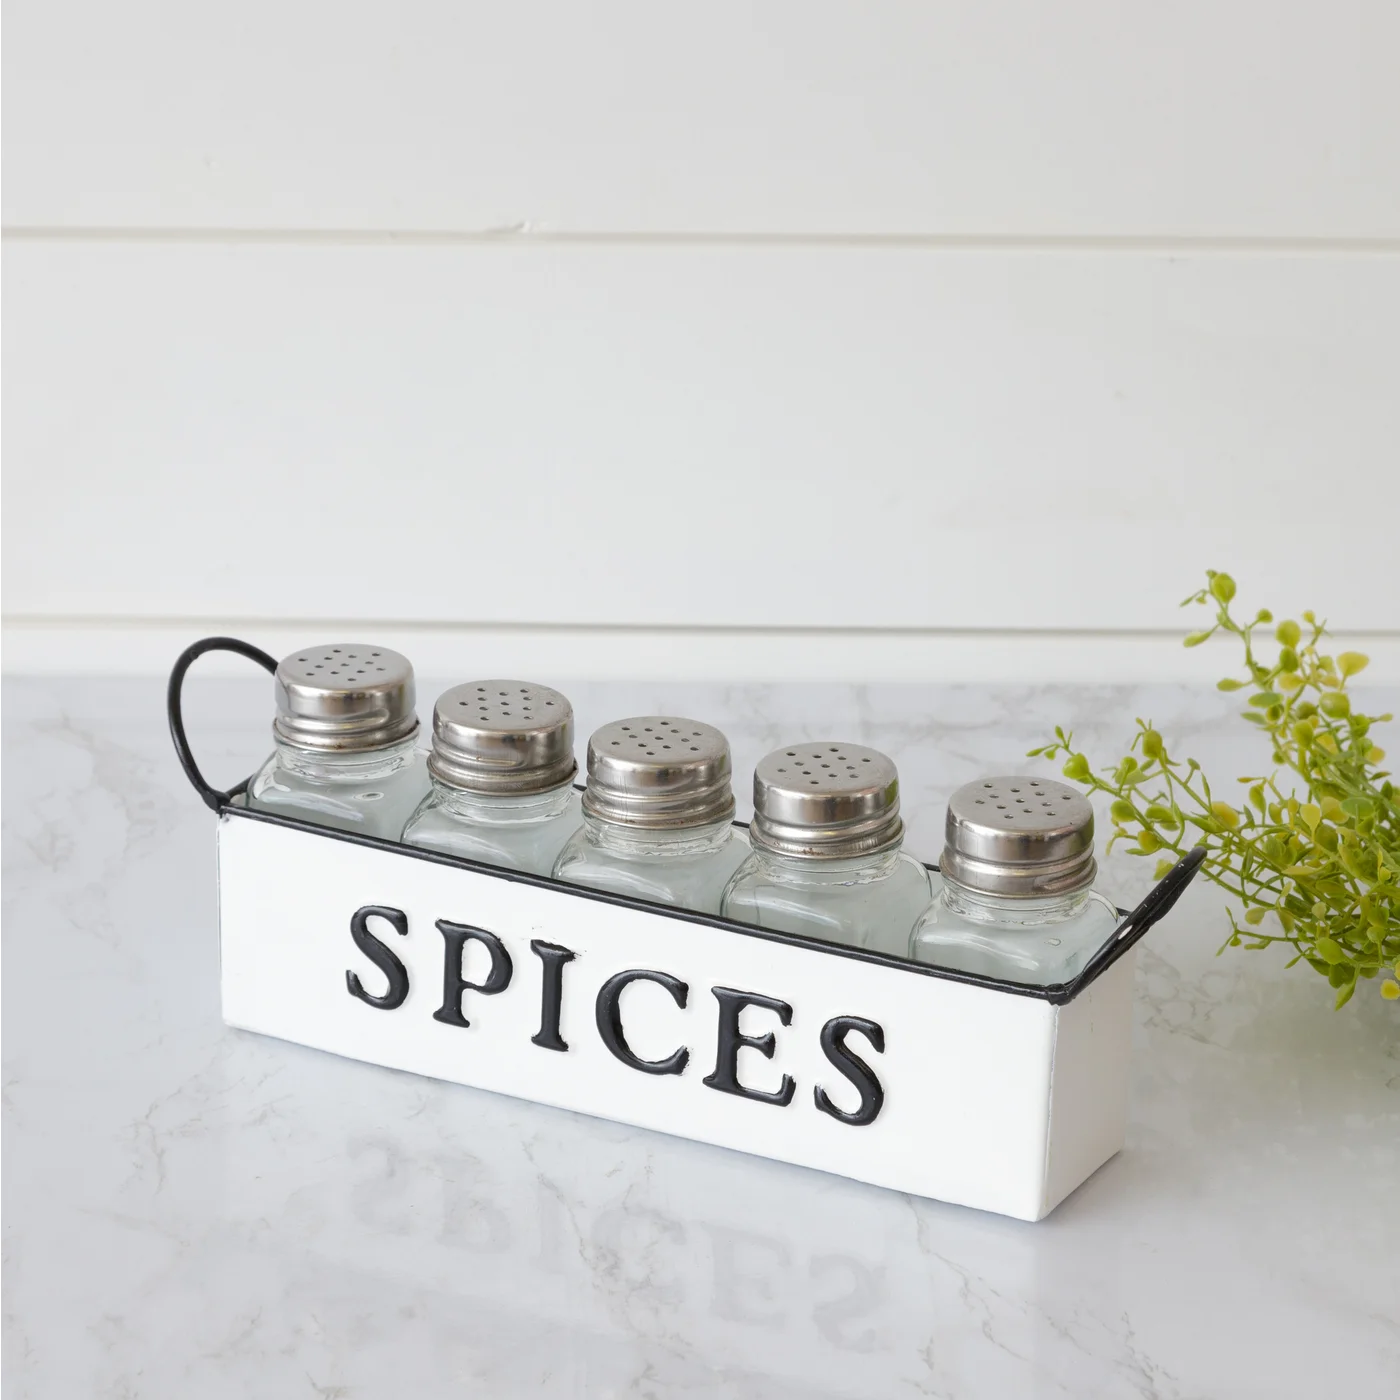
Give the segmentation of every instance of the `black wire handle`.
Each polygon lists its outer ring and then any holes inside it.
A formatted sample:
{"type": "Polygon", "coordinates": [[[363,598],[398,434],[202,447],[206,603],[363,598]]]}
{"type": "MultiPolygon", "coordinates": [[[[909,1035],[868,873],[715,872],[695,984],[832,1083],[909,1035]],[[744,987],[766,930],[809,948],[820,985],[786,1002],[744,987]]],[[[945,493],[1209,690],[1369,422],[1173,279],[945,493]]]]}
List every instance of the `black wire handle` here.
{"type": "Polygon", "coordinates": [[[227,791],[216,790],[205,780],[196,763],[187,738],[182,713],[182,692],[185,675],[194,661],[210,651],[225,651],[241,655],[256,662],[271,674],[276,672],[278,661],[250,643],[231,637],[216,636],[202,639],[185,649],[177,659],[171,671],[167,692],[167,713],[172,740],[180,763],[186,775],[204,803],[216,812],[231,799],[246,789],[248,778],[227,791]]]}
{"type": "Polygon", "coordinates": [[[1195,876],[1208,853],[1206,846],[1196,846],[1180,859],[1153,888],[1142,901],[1120,924],[1112,937],[1088,962],[1075,980],[1079,984],[1087,983],[1106,963],[1115,959],[1136,943],[1159,921],[1166,915],[1195,876]]]}

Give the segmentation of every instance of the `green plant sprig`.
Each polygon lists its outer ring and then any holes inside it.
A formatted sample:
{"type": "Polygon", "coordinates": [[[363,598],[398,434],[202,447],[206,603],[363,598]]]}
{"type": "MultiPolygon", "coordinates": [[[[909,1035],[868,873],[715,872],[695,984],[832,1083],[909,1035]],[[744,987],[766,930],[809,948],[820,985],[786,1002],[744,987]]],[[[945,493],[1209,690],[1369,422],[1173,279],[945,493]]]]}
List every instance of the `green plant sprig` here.
{"type": "MultiPolygon", "coordinates": [[[[1182,602],[1214,607],[1215,623],[1186,637],[1185,646],[1198,646],[1222,631],[1242,642],[1244,675],[1219,680],[1222,692],[1254,687],[1242,717],[1269,738],[1274,768],[1269,774],[1237,779],[1248,791],[1238,807],[1217,797],[1197,760],[1173,758],[1160,732],[1141,718],[1128,753],[1114,766],[1095,772],[1087,755],[1074,748],[1073,735],[1057,727],[1054,741],[1030,751],[1031,755],[1063,760],[1063,775],[1109,797],[1115,830],[1108,847],[1126,840],[1132,855],[1185,854],[1190,844],[1207,846],[1203,872],[1243,904],[1243,925],[1230,910],[1230,933],[1223,945],[1259,950],[1280,942],[1293,945],[1292,965],[1302,959],[1330,981],[1338,1009],[1350,999],[1358,980],[1381,977],[1379,992],[1387,1000],[1400,1001],[1400,802],[1370,731],[1392,715],[1366,716],[1353,708],[1346,683],[1368,665],[1368,657],[1348,650],[1334,657],[1318,649],[1328,630],[1310,611],[1272,627],[1278,650],[1272,661],[1261,659],[1256,633],[1274,622],[1266,608],[1243,624],[1229,610],[1237,589],[1230,575],[1208,570],[1207,586],[1182,602]],[[1285,770],[1294,778],[1279,784],[1285,770]]],[[[1160,878],[1173,862],[1162,859],[1155,874],[1160,878]]]]}

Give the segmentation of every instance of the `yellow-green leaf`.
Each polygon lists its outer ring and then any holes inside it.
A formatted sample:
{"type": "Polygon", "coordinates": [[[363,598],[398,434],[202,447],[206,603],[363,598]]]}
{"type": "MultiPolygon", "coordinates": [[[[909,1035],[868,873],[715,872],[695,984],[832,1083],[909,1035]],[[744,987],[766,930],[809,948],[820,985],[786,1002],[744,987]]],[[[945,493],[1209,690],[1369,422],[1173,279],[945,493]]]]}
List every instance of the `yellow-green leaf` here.
{"type": "Polygon", "coordinates": [[[1210,806],[1211,813],[1222,826],[1228,829],[1233,829],[1239,823],[1239,813],[1228,804],[1222,801],[1213,801],[1210,806]]]}
{"type": "Polygon", "coordinates": [[[1301,631],[1296,621],[1286,620],[1279,623],[1275,631],[1275,635],[1278,641],[1288,648],[1296,647],[1301,637],[1301,631]]]}
{"type": "Polygon", "coordinates": [[[1315,950],[1329,964],[1336,965],[1346,961],[1347,955],[1344,949],[1330,937],[1322,936],[1315,939],[1315,950]]]}
{"type": "Polygon", "coordinates": [[[1360,672],[1369,664],[1369,658],[1361,653],[1348,651],[1339,654],[1336,659],[1338,669],[1343,677],[1349,677],[1360,672]]]}
{"type": "Polygon", "coordinates": [[[1393,1000],[1400,999],[1400,983],[1393,981],[1387,980],[1380,985],[1380,993],[1382,997],[1388,1000],[1393,1000]]]}

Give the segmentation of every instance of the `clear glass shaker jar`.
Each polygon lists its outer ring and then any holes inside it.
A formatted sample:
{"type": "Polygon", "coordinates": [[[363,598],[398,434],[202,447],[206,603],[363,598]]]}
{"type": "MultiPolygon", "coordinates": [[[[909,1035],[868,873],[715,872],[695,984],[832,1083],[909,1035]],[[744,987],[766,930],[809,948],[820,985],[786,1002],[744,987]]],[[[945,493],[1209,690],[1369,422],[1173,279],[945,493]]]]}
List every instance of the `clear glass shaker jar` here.
{"type": "Polygon", "coordinates": [[[560,692],[544,686],[515,680],[487,680],[457,685],[440,696],[434,708],[432,750],[427,763],[432,787],[404,828],[403,843],[531,873],[549,876],[562,846],[580,823],[579,795],[572,785],[577,769],[573,748],[574,726],[571,704],[560,692]]]}
{"type": "Polygon", "coordinates": [[[405,821],[428,788],[424,760],[414,749],[418,728],[412,663],[396,651],[367,644],[344,643],[299,649],[281,661],[275,673],[276,716],[273,723],[275,750],[247,787],[248,806],[370,836],[397,840],[405,821]]]}
{"type": "Polygon", "coordinates": [[[583,824],[562,850],[552,873],[558,878],[581,885],[700,912],[718,913],[723,890],[748,850],[731,823],[735,812],[729,744],[722,732],[701,722],[673,717],[645,716],[608,723],[590,738],[587,754],[588,783],[582,800],[583,824]]]}
{"type": "Polygon", "coordinates": [[[806,934],[831,941],[906,955],[910,928],[929,903],[932,888],[926,867],[901,850],[904,830],[899,811],[898,775],[893,761],[876,750],[847,742],[796,743],[768,754],[754,772],[754,817],[750,829],[751,852],[726,889],[721,910],[726,916],[764,928],[806,934]]]}
{"type": "Polygon", "coordinates": [[[1112,934],[1119,921],[1114,904],[1091,888],[1096,874],[1093,808],[1077,790],[1051,779],[1004,776],[977,780],[958,789],[948,804],[945,846],[940,865],[941,880],[934,900],[913,931],[909,952],[916,960],[945,967],[1039,986],[1070,981],[1112,934]]]}

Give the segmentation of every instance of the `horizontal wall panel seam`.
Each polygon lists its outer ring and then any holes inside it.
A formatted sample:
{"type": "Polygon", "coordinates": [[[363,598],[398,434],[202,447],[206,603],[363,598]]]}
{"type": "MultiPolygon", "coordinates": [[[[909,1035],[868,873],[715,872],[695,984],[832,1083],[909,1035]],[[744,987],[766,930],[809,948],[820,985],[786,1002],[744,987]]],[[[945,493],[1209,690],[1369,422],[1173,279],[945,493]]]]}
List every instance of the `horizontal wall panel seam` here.
{"type": "MultiPolygon", "coordinates": [[[[459,621],[401,618],[259,616],[255,617],[97,614],[0,614],[0,627],[65,630],[104,627],[154,630],[178,627],[216,631],[264,627],[362,631],[383,628],[450,634],[472,632],[577,634],[582,635],[649,635],[723,637],[861,638],[907,640],[1016,640],[1039,639],[1062,641],[1181,641],[1187,629],[1145,628],[1067,628],[822,626],[812,625],[649,624],[614,621],[583,623],[540,621],[520,622],[464,619],[459,621]]],[[[1400,628],[1346,628],[1348,640],[1400,641],[1400,628]]]]}
{"type": "Polygon", "coordinates": [[[534,229],[469,230],[261,228],[137,228],[5,226],[0,234],[4,241],[17,243],[285,245],[304,246],[410,248],[416,247],[547,248],[571,247],[715,248],[927,249],[940,252],[989,252],[1220,255],[1323,255],[1394,256],[1400,253],[1400,237],[1268,237],[1110,236],[966,234],[829,234],[793,232],[577,232],[534,229]]]}

